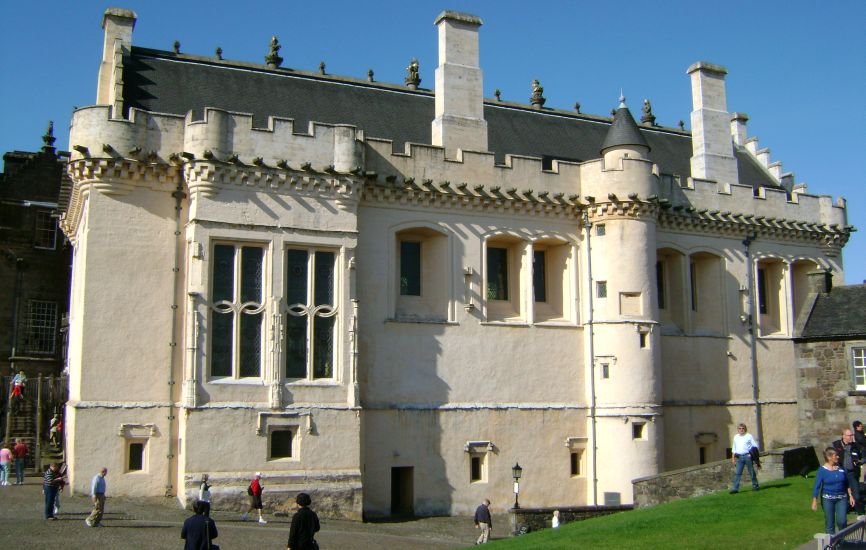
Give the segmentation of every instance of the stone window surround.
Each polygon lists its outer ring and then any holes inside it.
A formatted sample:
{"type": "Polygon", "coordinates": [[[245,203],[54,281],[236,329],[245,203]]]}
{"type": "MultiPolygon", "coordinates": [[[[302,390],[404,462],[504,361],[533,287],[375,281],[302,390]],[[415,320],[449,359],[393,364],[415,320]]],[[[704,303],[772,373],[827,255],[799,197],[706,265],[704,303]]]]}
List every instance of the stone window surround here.
{"type": "MultiPolygon", "coordinates": [[[[218,385],[244,385],[259,386],[263,384],[275,387],[271,400],[276,406],[283,385],[339,386],[343,377],[343,353],[344,349],[343,320],[338,319],[335,352],[334,377],[327,379],[287,379],[283,375],[284,340],[280,337],[283,321],[279,313],[285,280],[283,263],[286,250],[292,247],[316,248],[334,250],[337,255],[335,291],[335,303],[339,309],[345,299],[354,266],[355,236],[336,232],[286,232],[281,227],[265,231],[225,226],[221,224],[201,223],[194,226],[194,232],[187,235],[190,269],[190,324],[200,327],[206,323],[211,271],[207,243],[255,244],[265,246],[265,263],[264,286],[268,289],[279,289],[279,296],[267,297],[271,292],[266,290],[265,341],[265,359],[261,377],[237,379],[210,378],[206,354],[202,353],[211,344],[206,338],[200,347],[197,341],[190,345],[197,357],[188,361],[185,386],[189,386],[189,393],[193,393],[196,381],[201,377],[205,383],[218,385]],[[275,335],[280,343],[271,347],[269,338],[275,335]]],[[[200,328],[190,333],[208,333],[200,328]]]]}
{"type": "Polygon", "coordinates": [[[489,460],[491,454],[497,453],[495,444],[490,441],[467,441],[464,445],[464,452],[469,456],[469,484],[483,484],[488,482],[489,460]],[[473,473],[472,462],[473,458],[480,458],[480,474],[478,478],[473,478],[473,473]]]}
{"type": "Polygon", "coordinates": [[[158,432],[155,424],[151,423],[121,423],[118,429],[118,436],[122,437],[124,446],[123,455],[124,459],[123,468],[123,473],[132,475],[145,474],[148,472],[149,443],[151,438],[157,436],[158,432]],[[142,455],[142,468],[139,470],[129,470],[129,463],[131,447],[134,443],[139,443],[143,444],[142,455]]]}
{"type": "MultiPolygon", "coordinates": [[[[866,371],[866,344],[846,344],[845,347],[846,361],[852,386],[852,391],[849,391],[849,395],[854,395],[856,391],[866,394],[866,384],[857,385],[856,368],[862,368],[866,371]],[[855,366],[855,359],[854,355],[856,349],[858,351],[862,350],[862,356],[863,366],[859,367],[855,366]]],[[[866,372],[863,375],[866,376],[866,372]]]]}

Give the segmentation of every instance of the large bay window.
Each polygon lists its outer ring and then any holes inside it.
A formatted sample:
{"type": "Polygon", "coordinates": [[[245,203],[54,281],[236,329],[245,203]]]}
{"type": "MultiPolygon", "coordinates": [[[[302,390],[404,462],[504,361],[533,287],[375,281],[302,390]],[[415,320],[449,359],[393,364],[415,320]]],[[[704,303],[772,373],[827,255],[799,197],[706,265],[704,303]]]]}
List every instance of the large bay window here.
{"type": "Polygon", "coordinates": [[[263,299],[263,267],[265,255],[265,247],[253,245],[215,244],[213,252],[213,264],[211,298],[211,376],[216,377],[247,378],[261,376],[263,353],[263,311],[265,307],[263,299]]]}
{"type": "Polygon", "coordinates": [[[285,370],[287,378],[312,379],[333,378],[334,372],[336,339],[335,335],[337,310],[335,292],[336,253],[330,250],[298,249],[293,248],[286,251],[287,260],[285,302],[287,308],[285,370]]]}

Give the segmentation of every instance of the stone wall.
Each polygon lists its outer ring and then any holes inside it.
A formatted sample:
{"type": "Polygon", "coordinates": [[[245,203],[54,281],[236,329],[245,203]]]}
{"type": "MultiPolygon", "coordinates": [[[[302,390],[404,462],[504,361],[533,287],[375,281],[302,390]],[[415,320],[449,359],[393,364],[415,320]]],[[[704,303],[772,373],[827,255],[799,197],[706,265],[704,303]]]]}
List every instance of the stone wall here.
{"type": "Polygon", "coordinates": [[[542,529],[551,527],[551,522],[554,510],[559,510],[561,524],[584,520],[620,512],[633,510],[633,505],[621,505],[619,506],[587,506],[569,507],[529,508],[509,509],[511,533],[536,531],[542,529]]]}
{"type": "MultiPolygon", "coordinates": [[[[684,498],[694,497],[729,489],[735,468],[729,459],[706,464],[679,469],[652,476],[637,479],[633,481],[635,507],[647,507],[684,498]]],[[[759,483],[781,479],[787,476],[798,475],[806,468],[810,471],[819,465],[813,447],[791,447],[770,451],[761,455],[762,468],[756,470],[759,483]]],[[[750,488],[751,482],[748,470],[744,469],[740,488],[750,488]]]]}
{"type": "Polygon", "coordinates": [[[852,340],[848,341],[817,341],[796,344],[797,363],[799,418],[799,436],[801,444],[814,446],[818,453],[833,441],[840,438],[842,430],[846,427],[850,428],[854,420],[866,421],[866,391],[856,391],[850,359],[852,347],[866,347],[866,340],[852,340]]]}

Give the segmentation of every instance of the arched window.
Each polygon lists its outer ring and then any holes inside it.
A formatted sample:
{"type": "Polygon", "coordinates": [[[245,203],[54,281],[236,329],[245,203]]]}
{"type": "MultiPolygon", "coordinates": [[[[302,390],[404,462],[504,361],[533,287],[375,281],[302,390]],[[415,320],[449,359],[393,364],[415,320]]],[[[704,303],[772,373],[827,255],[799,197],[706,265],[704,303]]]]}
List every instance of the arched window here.
{"type": "Polygon", "coordinates": [[[755,282],[756,296],[756,306],[760,331],[761,335],[784,334],[787,330],[787,317],[786,313],[787,291],[785,277],[785,265],[782,260],[775,258],[764,258],[757,262],[755,282]]]}
{"type": "Polygon", "coordinates": [[[667,332],[684,332],[686,324],[686,288],[685,274],[686,258],[681,252],[668,248],[662,248],[657,251],[656,274],[656,293],[660,319],[663,329],[667,332]]]}

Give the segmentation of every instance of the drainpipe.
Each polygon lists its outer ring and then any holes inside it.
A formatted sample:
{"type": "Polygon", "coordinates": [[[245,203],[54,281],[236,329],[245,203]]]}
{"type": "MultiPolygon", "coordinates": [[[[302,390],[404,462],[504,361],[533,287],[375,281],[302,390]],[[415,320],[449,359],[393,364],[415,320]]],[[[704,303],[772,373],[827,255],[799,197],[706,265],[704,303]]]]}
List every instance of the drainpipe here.
{"type": "Polygon", "coordinates": [[[168,448],[166,457],[167,461],[165,496],[169,497],[173,496],[173,477],[172,466],[176,457],[174,450],[175,443],[174,436],[174,424],[176,419],[174,401],[174,392],[175,380],[174,375],[176,350],[177,346],[176,335],[178,310],[179,306],[177,300],[180,282],[181,246],[180,246],[182,201],[186,196],[183,190],[181,173],[178,172],[180,178],[176,190],[171,194],[175,201],[174,261],[173,274],[173,284],[171,302],[170,345],[169,371],[167,384],[168,388],[168,421],[167,436],[168,448]]]}
{"type": "Polygon", "coordinates": [[[754,283],[751,246],[755,239],[755,235],[749,234],[742,242],[745,248],[747,271],[747,328],[749,336],[751,377],[752,377],[752,396],[755,409],[756,424],[755,428],[755,435],[759,448],[764,450],[762,431],[762,413],[759,398],[759,389],[757,355],[757,341],[755,321],[756,313],[755,287],[754,283]]]}
{"type": "Polygon", "coordinates": [[[589,357],[591,439],[592,487],[593,506],[598,506],[597,448],[597,425],[596,402],[594,357],[594,333],[593,314],[594,306],[593,299],[591,249],[591,232],[592,224],[589,220],[588,213],[585,209],[582,215],[583,226],[586,236],[587,293],[588,299],[588,312],[585,324],[589,331],[588,345],[589,357]]]}

